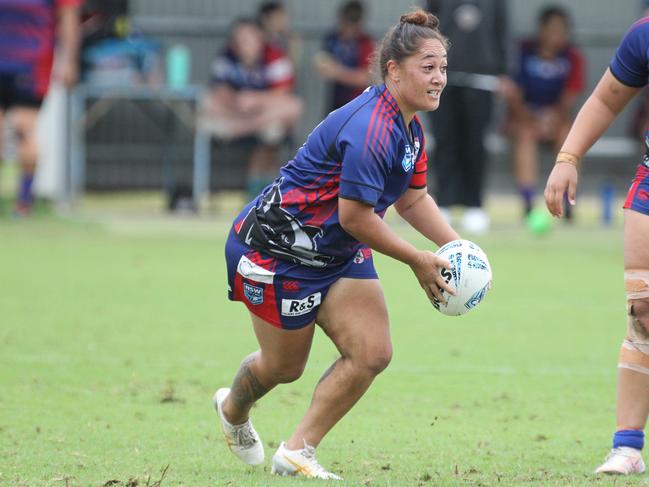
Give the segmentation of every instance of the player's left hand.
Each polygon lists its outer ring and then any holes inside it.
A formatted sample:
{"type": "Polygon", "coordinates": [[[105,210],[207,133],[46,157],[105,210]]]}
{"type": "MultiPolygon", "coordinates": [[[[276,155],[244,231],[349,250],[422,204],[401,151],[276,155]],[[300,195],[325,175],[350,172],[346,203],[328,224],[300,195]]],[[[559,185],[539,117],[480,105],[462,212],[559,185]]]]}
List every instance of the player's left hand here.
{"type": "Polygon", "coordinates": [[[435,298],[441,302],[446,303],[443,293],[444,290],[455,296],[455,291],[450,285],[445,282],[438,269],[442,267],[450,269],[453,266],[446,260],[429,251],[420,251],[416,262],[410,266],[418,280],[420,285],[425,292],[431,302],[435,298]]]}
{"type": "Polygon", "coordinates": [[[544,194],[547,207],[551,214],[556,217],[563,217],[563,204],[564,194],[568,194],[568,203],[575,206],[576,200],[576,190],[578,182],[578,173],[577,169],[574,165],[566,163],[555,164],[555,165],[548,179],[544,194]]]}

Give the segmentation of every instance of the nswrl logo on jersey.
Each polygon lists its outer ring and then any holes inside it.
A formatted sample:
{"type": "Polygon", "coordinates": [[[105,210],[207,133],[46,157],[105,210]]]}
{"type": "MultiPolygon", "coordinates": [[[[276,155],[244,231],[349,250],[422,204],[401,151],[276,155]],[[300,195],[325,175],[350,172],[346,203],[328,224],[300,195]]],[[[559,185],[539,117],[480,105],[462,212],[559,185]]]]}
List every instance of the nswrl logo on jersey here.
{"type": "Polygon", "coordinates": [[[262,287],[254,286],[245,282],[244,281],[243,286],[244,294],[246,298],[250,303],[254,305],[258,305],[263,303],[263,296],[264,290],[262,287]]]}
{"type": "Polygon", "coordinates": [[[406,144],[404,157],[402,161],[402,166],[405,172],[409,172],[413,168],[415,159],[415,155],[410,146],[410,145],[406,144]]]}
{"type": "Polygon", "coordinates": [[[414,151],[409,144],[406,144],[404,157],[402,161],[402,166],[405,172],[409,172],[413,167],[416,159],[419,152],[420,146],[420,142],[418,137],[414,137],[414,151]]]}

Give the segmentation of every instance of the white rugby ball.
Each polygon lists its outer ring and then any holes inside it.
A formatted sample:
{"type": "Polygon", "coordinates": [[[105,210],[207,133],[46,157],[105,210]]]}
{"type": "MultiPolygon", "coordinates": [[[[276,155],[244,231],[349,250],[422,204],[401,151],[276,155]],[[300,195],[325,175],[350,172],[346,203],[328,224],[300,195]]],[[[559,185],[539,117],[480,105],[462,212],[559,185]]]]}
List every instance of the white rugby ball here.
{"type": "Polygon", "coordinates": [[[439,268],[440,273],[447,284],[457,292],[454,296],[443,290],[443,295],[446,301],[446,305],[434,298],[433,305],[437,310],[446,315],[455,316],[462,315],[474,308],[482,301],[491,286],[492,278],[492,271],[486,255],[478,245],[468,240],[454,240],[441,247],[435,254],[447,260],[453,265],[453,269],[439,268]]]}

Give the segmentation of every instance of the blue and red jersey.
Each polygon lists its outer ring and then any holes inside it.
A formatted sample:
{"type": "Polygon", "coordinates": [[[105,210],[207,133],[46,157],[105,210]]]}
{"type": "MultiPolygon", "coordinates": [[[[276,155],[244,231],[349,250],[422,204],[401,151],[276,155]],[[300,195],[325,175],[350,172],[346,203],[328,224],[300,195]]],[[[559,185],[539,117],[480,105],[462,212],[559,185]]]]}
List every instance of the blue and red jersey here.
{"type": "Polygon", "coordinates": [[[350,103],[329,114],[313,131],[291,161],[281,168],[279,177],[245,208],[235,220],[234,229],[240,240],[256,250],[312,268],[341,265],[354,257],[362,244],[344,230],[340,224],[338,212],[338,197],[357,200],[374,207],[374,212],[380,216],[410,188],[425,188],[427,167],[423,128],[416,115],[407,128],[396,101],[384,85],[370,87],[350,103]]]}
{"type": "MultiPolygon", "coordinates": [[[[367,34],[361,33],[357,38],[351,39],[344,39],[339,32],[332,32],[325,37],[323,44],[323,50],[333,57],[337,62],[350,69],[369,69],[371,56],[375,49],[374,41],[367,34]]],[[[340,107],[352,100],[361,93],[364,89],[335,82],[332,87],[333,91],[330,109],[332,110],[340,107]]]]}
{"type": "MultiPolygon", "coordinates": [[[[628,30],[617,49],[611,62],[609,68],[614,77],[623,84],[632,87],[645,87],[649,82],[649,17],[645,17],[635,22],[628,30]]],[[[643,160],[644,166],[649,166],[649,127],[645,136],[645,143],[646,153],[643,160]]]]}
{"type": "Polygon", "coordinates": [[[583,55],[573,46],[567,46],[551,59],[541,57],[538,52],[538,44],[534,41],[529,40],[522,42],[520,50],[519,71],[514,79],[523,91],[525,102],[533,108],[541,108],[557,104],[564,92],[579,93],[583,90],[585,82],[583,55]]]}
{"type": "Polygon", "coordinates": [[[214,61],[212,68],[211,86],[224,84],[237,91],[242,90],[265,90],[279,88],[293,89],[295,82],[294,69],[291,61],[284,52],[269,44],[265,44],[261,60],[254,67],[246,67],[232,50],[228,49],[214,61]]]}
{"type": "Polygon", "coordinates": [[[617,49],[615,54],[610,64],[610,69],[613,75],[622,83],[631,87],[642,87],[648,84],[649,80],[649,17],[645,17],[635,22],[630,28],[625,35],[617,49]]]}
{"type": "Polygon", "coordinates": [[[52,67],[55,42],[57,15],[59,9],[66,7],[79,7],[83,0],[0,0],[0,73],[17,74],[29,79],[34,94],[43,97],[47,91],[52,67]]]}

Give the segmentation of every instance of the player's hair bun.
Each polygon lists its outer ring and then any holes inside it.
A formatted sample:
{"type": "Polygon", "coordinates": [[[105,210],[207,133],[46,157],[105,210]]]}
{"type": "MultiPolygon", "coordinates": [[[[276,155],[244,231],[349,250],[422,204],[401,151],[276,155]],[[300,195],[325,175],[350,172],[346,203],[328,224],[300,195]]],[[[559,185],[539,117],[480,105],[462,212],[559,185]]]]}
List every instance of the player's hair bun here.
{"type": "Polygon", "coordinates": [[[380,73],[381,79],[385,81],[387,77],[387,64],[391,59],[400,64],[406,58],[413,55],[419,51],[423,39],[437,39],[446,50],[450,44],[447,39],[438,29],[439,21],[436,16],[420,8],[416,8],[400,16],[399,22],[388,30],[373,56],[375,65],[373,69],[376,73],[380,73]]]}
{"type": "Polygon", "coordinates": [[[401,24],[410,24],[417,25],[425,27],[432,29],[436,29],[439,25],[439,21],[436,16],[421,9],[417,9],[412,11],[405,14],[401,15],[400,20],[401,24]]]}

